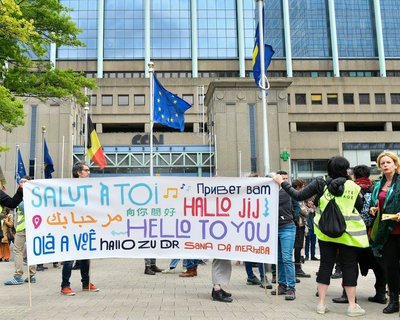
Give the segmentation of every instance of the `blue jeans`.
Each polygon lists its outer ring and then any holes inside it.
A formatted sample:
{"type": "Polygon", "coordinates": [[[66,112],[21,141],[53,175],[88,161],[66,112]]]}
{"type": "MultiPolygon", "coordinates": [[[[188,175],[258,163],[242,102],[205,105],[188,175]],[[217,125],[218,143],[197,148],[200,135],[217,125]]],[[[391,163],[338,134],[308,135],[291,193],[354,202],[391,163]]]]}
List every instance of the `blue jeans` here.
{"type": "MultiPolygon", "coordinates": [[[[245,262],[245,267],[248,279],[250,279],[254,277],[255,276],[253,270],[253,262],[245,262]]],[[[259,272],[260,274],[260,280],[263,280],[264,278],[264,267],[263,263],[257,263],[259,272]]]]}
{"type": "Polygon", "coordinates": [[[310,257],[309,254],[311,250],[311,257],[315,257],[316,243],[316,236],[313,230],[311,229],[309,229],[309,230],[306,237],[305,254],[305,255],[308,259],[310,257]]]}
{"type": "Polygon", "coordinates": [[[186,268],[188,269],[193,268],[198,266],[200,260],[196,259],[187,259],[186,262],[186,268]]]}
{"type": "MultiPolygon", "coordinates": [[[[71,275],[72,271],[73,261],[65,261],[63,263],[61,288],[71,287],[70,286],[70,282],[69,282],[71,275]]],[[[89,285],[89,272],[90,260],[80,260],[80,266],[81,278],[82,286],[84,287],[89,285]]]]}
{"type": "Polygon", "coordinates": [[[295,238],[296,230],[295,224],[288,224],[278,228],[278,284],[286,286],[290,290],[295,290],[295,270],[293,260],[293,250],[295,238]]]}
{"type": "MultiPolygon", "coordinates": [[[[171,259],[170,263],[169,264],[169,268],[171,269],[175,269],[178,265],[178,264],[181,259],[171,259]]],[[[186,269],[187,267],[187,261],[185,258],[183,261],[183,265],[186,269]]]]}

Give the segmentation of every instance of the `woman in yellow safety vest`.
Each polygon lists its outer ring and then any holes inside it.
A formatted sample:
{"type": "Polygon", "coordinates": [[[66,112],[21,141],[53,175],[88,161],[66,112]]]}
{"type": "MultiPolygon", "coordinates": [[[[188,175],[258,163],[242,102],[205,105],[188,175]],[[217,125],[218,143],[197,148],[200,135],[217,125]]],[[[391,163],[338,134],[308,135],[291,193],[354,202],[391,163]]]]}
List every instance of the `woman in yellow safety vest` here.
{"type": "Polygon", "coordinates": [[[319,241],[320,255],[320,264],[317,279],[319,301],[316,310],[318,314],[324,314],[327,310],[325,299],[336,257],[338,257],[342,265],[343,285],[348,297],[348,304],[347,314],[350,316],[360,316],[365,314],[365,310],[360,307],[355,301],[358,272],[357,257],[359,248],[364,248],[369,246],[365,225],[359,213],[363,205],[363,201],[360,195],[360,187],[353,182],[348,173],[350,166],[348,160],[340,156],[336,156],[329,159],[327,167],[328,177],[318,177],[307,185],[304,189],[298,191],[291,187],[290,183],[284,181],[280,175],[276,175],[274,179],[290,196],[296,200],[300,201],[308,199],[315,195],[317,196],[315,201],[318,207],[314,220],[314,231],[319,241]],[[346,230],[339,238],[332,238],[325,234],[319,229],[318,224],[321,214],[333,196],[344,217],[346,224],[346,230]]]}

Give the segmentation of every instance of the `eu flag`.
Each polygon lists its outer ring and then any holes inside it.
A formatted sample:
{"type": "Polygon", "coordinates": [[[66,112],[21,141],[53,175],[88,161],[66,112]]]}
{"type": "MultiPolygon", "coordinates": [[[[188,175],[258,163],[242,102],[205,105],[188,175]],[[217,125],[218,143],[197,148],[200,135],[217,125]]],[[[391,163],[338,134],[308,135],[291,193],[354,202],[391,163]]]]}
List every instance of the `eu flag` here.
{"type": "Polygon", "coordinates": [[[53,161],[49,153],[46,141],[44,138],[44,171],[45,179],[51,179],[52,177],[52,173],[54,172],[54,168],[53,161]]]}
{"type": "Polygon", "coordinates": [[[154,120],[155,121],[172,128],[179,129],[182,133],[184,130],[184,112],[192,106],[184,100],[178,97],[164,88],[158,80],[155,73],[154,74],[154,120]]]}
{"type": "Polygon", "coordinates": [[[19,183],[22,177],[26,176],[26,172],[24,164],[22,158],[21,154],[20,149],[18,149],[17,160],[17,167],[16,174],[15,179],[16,177],[16,182],[19,183]]]}
{"type": "MultiPolygon", "coordinates": [[[[252,59],[253,71],[253,75],[257,86],[261,89],[263,89],[261,85],[261,69],[260,54],[259,50],[260,46],[259,29],[259,25],[257,25],[255,36],[255,43],[253,51],[252,59]]],[[[264,45],[264,60],[265,74],[271,62],[272,56],[273,56],[275,52],[272,47],[271,45],[265,44],[264,45]]],[[[263,10],[263,23],[264,21],[264,8],[263,10]]],[[[265,94],[268,94],[267,90],[265,94]]]]}

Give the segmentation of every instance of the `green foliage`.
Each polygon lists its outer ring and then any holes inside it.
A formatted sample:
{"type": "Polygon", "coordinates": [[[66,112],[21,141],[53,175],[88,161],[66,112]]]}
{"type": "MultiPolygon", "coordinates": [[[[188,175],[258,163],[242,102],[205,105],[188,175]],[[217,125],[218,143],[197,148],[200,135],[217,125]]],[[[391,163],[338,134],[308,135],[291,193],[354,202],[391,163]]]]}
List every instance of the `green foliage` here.
{"type": "Polygon", "coordinates": [[[24,118],[23,103],[21,99],[16,99],[14,95],[12,95],[8,89],[0,85],[0,108],[1,112],[0,121],[0,128],[8,132],[11,132],[12,128],[22,125],[24,125],[24,118]]]}
{"type": "Polygon", "coordinates": [[[14,128],[24,124],[23,102],[14,96],[32,96],[41,99],[52,97],[63,98],[75,98],[81,105],[88,100],[83,91],[84,86],[91,89],[96,87],[95,80],[86,78],[83,74],[70,69],[66,70],[54,68],[46,56],[52,42],[59,46],[80,46],[84,45],[77,37],[80,31],[72,20],[69,14],[70,10],[62,5],[58,0],[0,0],[0,129],[10,132],[14,128]],[[34,56],[35,60],[30,59],[34,56]]]}

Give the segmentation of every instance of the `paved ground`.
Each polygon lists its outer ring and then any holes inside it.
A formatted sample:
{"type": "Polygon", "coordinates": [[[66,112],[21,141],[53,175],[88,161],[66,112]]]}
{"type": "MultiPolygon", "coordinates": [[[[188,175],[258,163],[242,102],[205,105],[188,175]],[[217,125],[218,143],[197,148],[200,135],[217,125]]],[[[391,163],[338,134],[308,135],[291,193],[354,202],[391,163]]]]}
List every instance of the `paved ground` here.
{"type": "MultiPolygon", "coordinates": [[[[5,286],[1,283],[13,275],[13,262],[0,262],[0,319],[58,319],[230,319],[345,319],[347,306],[328,303],[330,311],[325,315],[316,315],[315,310],[317,299],[315,295],[316,290],[315,273],[319,263],[311,260],[304,265],[304,270],[312,274],[312,279],[303,279],[297,286],[297,300],[290,302],[284,300],[283,296],[275,297],[257,286],[246,285],[244,265],[234,265],[232,279],[228,290],[233,293],[234,301],[228,304],[212,301],[210,297],[211,287],[211,263],[199,267],[199,275],[194,278],[179,278],[177,274],[168,275],[160,274],[153,276],[143,275],[144,264],[142,259],[104,259],[92,261],[92,281],[101,289],[99,293],[80,292],[80,278],[79,271],[73,271],[72,288],[78,292],[74,297],[60,296],[61,269],[54,269],[51,263],[47,271],[37,273],[37,284],[32,284],[32,308],[29,307],[29,292],[27,284],[16,286],[5,286]]],[[[373,277],[371,273],[367,278],[359,279],[358,298],[359,304],[368,311],[362,319],[398,319],[399,315],[384,315],[381,310],[384,306],[367,302],[367,297],[373,293],[373,277]]],[[[328,293],[330,299],[341,294],[340,280],[333,280],[328,293]]],[[[159,259],[158,266],[167,267],[169,261],[159,259]]]]}

